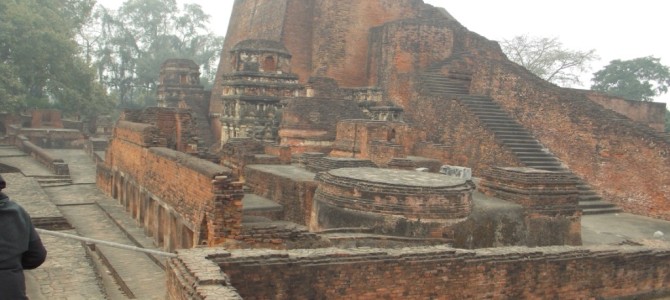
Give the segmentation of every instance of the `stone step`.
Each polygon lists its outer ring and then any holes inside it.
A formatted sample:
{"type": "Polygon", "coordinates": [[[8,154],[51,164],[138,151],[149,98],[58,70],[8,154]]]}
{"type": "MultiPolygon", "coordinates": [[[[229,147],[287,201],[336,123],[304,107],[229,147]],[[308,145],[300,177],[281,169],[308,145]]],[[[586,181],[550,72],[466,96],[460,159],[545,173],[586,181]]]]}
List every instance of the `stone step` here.
{"type": "Polygon", "coordinates": [[[462,94],[466,94],[470,91],[469,90],[465,88],[453,87],[434,87],[428,86],[428,88],[431,92],[436,93],[450,93],[462,95],[462,94]]]}
{"type": "MultiPolygon", "coordinates": [[[[565,172],[571,172],[565,168],[560,160],[552,154],[545,151],[545,148],[522,126],[515,120],[491,98],[486,96],[479,96],[468,95],[461,96],[460,100],[472,113],[476,115],[483,124],[494,133],[496,137],[504,146],[512,151],[525,166],[548,171],[565,172]]],[[[621,211],[613,205],[603,201],[599,195],[579,177],[575,176],[579,184],[580,200],[585,203],[591,202],[598,203],[584,208],[584,214],[611,213],[621,211]]],[[[444,78],[442,82],[449,82],[450,87],[454,82],[444,78]]]]}
{"type": "Polygon", "coordinates": [[[472,99],[468,100],[462,101],[465,105],[472,106],[494,107],[500,108],[500,105],[494,102],[488,100],[482,99],[483,100],[475,99],[472,99]]]}
{"type": "Polygon", "coordinates": [[[534,147],[543,148],[543,146],[536,141],[521,141],[518,140],[514,141],[503,141],[503,145],[511,147],[515,147],[519,146],[526,147],[534,147]]]}
{"type": "Polygon", "coordinates": [[[526,136],[516,135],[518,136],[503,135],[505,136],[496,134],[496,137],[506,143],[516,143],[514,142],[523,143],[538,143],[536,139],[526,136]]]}
{"type": "Polygon", "coordinates": [[[504,119],[500,118],[488,118],[484,117],[479,119],[483,122],[488,126],[492,128],[489,129],[495,129],[501,131],[505,130],[509,131],[524,132],[528,132],[523,127],[516,122],[509,120],[509,118],[504,119]]]}
{"type": "Polygon", "coordinates": [[[592,195],[590,191],[589,194],[584,194],[580,193],[579,196],[579,200],[584,202],[597,201],[602,201],[602,197],[597,194],[594,191],[592,195]]]}
{"type": "Polygon", "coordinates": [[[509,118],[509,115],[503,112],[501,112],[497,110],[484,110],[470,109],[471,113],[472,112],[479,117],[488,116],[496,117],[500,116],[499,117],[509,118]]]}
{"type": "Polygon", "coordinates": [[[537,140],[527,136],[519,135],[513,136],[515,135],[501,135],[495,134],[495,137],[499,140],[503,141],[503,143],[525,142],[533,142],[537,143],[537,140]]]}
{"type": "MultiPolygon", "coordinates": [[[[497,135],[521,136],[528,136],[533,137],[528,132],[524,131],[519,128],[496,128],[494,132],[497,135]]],[[[488,128],[492,129],[493,132],[493,128],[488,128]]]]}
{"type": "Polygon", "coordinates": [[[532,167],[528,166],[530,168],[538,169],[539,170],[555,172],[559,172],[566,171],[564,170],[566,169],[561,166],[536,166],[532,167]]]}
{"type": "MultiPolygon", "coordinates": [[[[477,115],[489,128],[493,130],[497,138],[501,139],[506,147],[510,148],[526,166],[543,170],[565,172],[571,172],[563,166],[560,160],[553,155],[544,151],[534,137],[533,137],[522,127],[511,124],[519,124],[509,116],[503,117],[501,113],[493,113],[497,109],[504,113],[490,98],[482,97],[473,98],[475,97],[466,96],[463,101],[470,110],[477,115]],[[536,141],[537,145],[533,143],[528,140],[536,141]]],[[[579,177],[575,176],[578,183],[580,206],[583,210],[584,214],[602,214],[619,212],[620,210],[615,206],[602,200],[599,194],[595,191],[579,177]]]]}
{"type": "Polygon", "coordinates": [[[431,89],[431,91],[433,94],[444,95],[444,94],[451,95],[460,95],[468,93],[468,91],[467,90],[453,89],[445,90],[447,89],[431,89]]]}
{"type": "Polygon", "coordinates": [[[502,138],[510,138],[531,139],[535,139],[533,136],[526,132],[525,132],[518,130],[512,130],[508,131],[499,131],[495,132],[496,136],[502,138]]]}
{"type": "Polygon", "coordinates": [[[459,85],[454,85],[436,84],[426,83],[426,87],[427,86],[431,89],[436,91],[443,90],[460,90],[469,91],[469,89],[467,87],[459,85]]]}
{"type": "Polygon", "coordinates": [[[554,157],[544,157],[540,158],[536,157],[532,157],[534,158],[520,159],[523,163],[534,163],[532,164],[539,163],[560,163],[560,161],[554,157]]]}
{"type": "Polygon", "coordinates": [[[53,187],[68,186],[73,184],[73,180],[68,176],[67,178],[45,178],[37,179],[37,181],[41,187],[53,187]]]}
{"type": "Polygon", "coordinates": [[[538,150],[544,149],[542,148],[544,147],[538,144],[536,145],[516,144],[504,144],[504,146],[513,150],[514,151],[515,150],[524,151],[533,149],[538,150]]]}
{"type": "Polygon", "coordinates": [[[615,206],[608,208],[596,208],[582,209],[582,215],[590,215],[605,214],[620,213],[622,209],[620,209],[615,206]]]}
{"type": "Polygon", "coordinates": [[[448,85],[457,86],[467,86],[468,82],[469,81],[463,80],[457,80],[446,78],[442,78],[432,77],[426,76],[428,77],[421,77],[419,80],[423,82],[423,83],[434,84],[448,85]]]}
{"type": "Polygon", "coordinates": [[[554,156],[546,152],[542,151],[534,151],[530,152],[515,152],[518,158],[519,157],[554,157],[554,156]]]}
{"type": "Polygon", "coordinates": [[[483,121],[496,122],[504,124],[518,125],[519,124],[515,122],[510,119],[509,116],[505,115],[481,115],[477,117],[483,121]]]}
{"type": "Polygon", "coordinates": [[[562,165],[560,162],[556,161],[552,162],[524,162],[525,165],[529,167],[537,168],[548,167],[561,167],[562,165]]]}

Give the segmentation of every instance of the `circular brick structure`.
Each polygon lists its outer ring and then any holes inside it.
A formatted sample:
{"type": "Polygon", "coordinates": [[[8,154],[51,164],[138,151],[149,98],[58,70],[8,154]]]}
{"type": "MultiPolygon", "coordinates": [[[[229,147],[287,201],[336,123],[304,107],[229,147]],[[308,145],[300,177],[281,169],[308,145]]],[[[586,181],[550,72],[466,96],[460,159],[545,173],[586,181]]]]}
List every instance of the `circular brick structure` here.
{"type": "Polygon", "coordinates": [[[342,168],[319,173],[316,178],[319,183],[314,199],[318,229],[349,228],[365,227],[382,234],[423,237],[427,236],[438,237],[445,224],[461,220],[469,215],[471,210],[473,185],[465,180],[440,174],[401,170],[370,168],[342,168]]]}

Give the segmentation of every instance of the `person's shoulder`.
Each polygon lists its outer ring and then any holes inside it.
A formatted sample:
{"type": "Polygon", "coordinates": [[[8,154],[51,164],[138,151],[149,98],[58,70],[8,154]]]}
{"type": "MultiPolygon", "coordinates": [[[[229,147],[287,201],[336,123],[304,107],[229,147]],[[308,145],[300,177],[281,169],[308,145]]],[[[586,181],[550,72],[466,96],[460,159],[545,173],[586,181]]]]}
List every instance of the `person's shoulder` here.
{"type": "Polygon", "coordinates": [[[0,208],[8,210],[17,210],[26,215],[28,214],[26,210],[18,203],[10,199],[6,194],[2,193],[0,193],[0,204],[1,202],[0,208]]]}

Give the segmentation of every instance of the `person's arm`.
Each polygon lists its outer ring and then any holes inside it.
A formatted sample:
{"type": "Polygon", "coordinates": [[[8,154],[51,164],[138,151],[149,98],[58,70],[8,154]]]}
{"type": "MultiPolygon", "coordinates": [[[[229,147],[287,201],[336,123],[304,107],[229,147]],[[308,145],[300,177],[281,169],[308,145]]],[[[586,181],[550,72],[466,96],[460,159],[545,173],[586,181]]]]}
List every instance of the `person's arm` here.
{"type": "Polygon", "coordinates": [[[43,245],[39,236],[33,227],[31,225],[30,241],[28,250],[22,254],[22,258],[21,262],[24,269],[34,269],[40,266],[45,260],[47,255],[47,251],[43,245]]]}

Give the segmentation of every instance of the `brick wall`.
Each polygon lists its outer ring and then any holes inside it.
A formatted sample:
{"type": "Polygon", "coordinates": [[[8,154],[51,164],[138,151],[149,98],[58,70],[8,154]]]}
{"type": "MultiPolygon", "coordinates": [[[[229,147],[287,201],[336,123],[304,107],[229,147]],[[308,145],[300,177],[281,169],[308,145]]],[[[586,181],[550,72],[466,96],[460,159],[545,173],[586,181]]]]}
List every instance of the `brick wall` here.
{"type": "Polygon", "coordinates": [[[425,139],[425,135],[420,131],[402,122],[363,120],[358,119],[356,120],[342,120],[337,123],[337,134],[333,149],[330,155],[337,157],[354,157],[364,159],[370,159],[378,165],[383,166],[389,163],[392,159],[397,157],[404,158],[418,142],[425,139]]]}
{"type": "Polygon", "coordinates": [[[481,192],[494,197],[519,204],[525,208],[525,222],[528,229],[526,236],[526,245],[531,247],[538,246],[563,245],[581,245],[581,212],[577,207],[579,201],[578,196],[577,183],[570,172],[551,172],[528,168],[493,168],[483,172],[479,188],[481,192]]]}
{"type": "Polygon", "coordinates": [[[366,117],[355,102],[351,100],[324,98],[296,98],[289,101],[283,112],[279,135],[281,139],[281,144],[290,146],[293,153],[312,152],[329,152],[332,148],[332,141],[335,139],[337,122],[342,119],[362,119],[366,117]]]}
{"type": "Polygon", "coordinates": [[[267,198],[277,203],[281,204],[284,208],[284,220],[303,225],[308,225],[312,218],[311,214],[314,194],[317,184],[313,179],[307,180],[295,177],[288,173],[280,175],[281,171],[275,172],[270,172],[266,171],[263,165],[256,165],[245,168],[246,184],[254,194],[267,198]]]}
{"type": "MultiPolygon", "coordinates": [[[[497,248],[472,251],[438,247],[394,249],[327,249],[291,251],[215,251],[192,250],[181,252],[179,258],[170,260],[168,278],[211,278],[213,274],[225,280],[201,280],[192,285],[183,286],[183,290],[225,290],[234,287],[243,299],[487,299],[531,299],[652,298],[670,295],[670,249],[664,248],[606,246],[596,247],[497,248]],[[211,263],[218,265],[225,274],[217,273],[211,263]]],[[[187,299],[172,292],[168,299],[187,299]]],[[[171,291],[179,291],[181,286],[174,287],[174,281],[168,285],[171,291]]]]}
{"type": "MultiPolygon", "coordinates": [[[[229,23],[227,32],[218,66],[215,83],[212,89],[212,100],[210,103],[210,112],[218,112],[222,111],[221,102],[218,101],[223,94],[223,86],[221,82],[223,75],[233,71],[233,62],[230,56],[230,50],[241,41],[249,39],[264,39],[268,40],[279,41],[284,23],[288,0],[269,0],[245,1],[235,1],[229,23]]],[[[294,61],[292,65],[300,65],[294,61]]]]}
{"type": "Polygon", "coordinates": [[[14,138],[15,146],[22,151],[28,154],[40,163],[57,175],[69,175],[69,166],[62,159],[54,157],[45,150],[39,146],[34,144],[25,136],[20,135],[14,138]]]}
{"type": "Polygon", "coordinates": [[[441,97],[421,96],[416,98],[415,102],[406,114],[406,118],[421,129],[427,131],[428,143],[416,144],[415,153],[422,156],[438,159],[446,159],[445,164],[468,167],[473,169],[474,174],[478,174],[491,166],[522,166],[517,158],[508,150],[499,144],[493,133],[484,126],[470,111],[457,101],[441,97]]]}
{"type": "Polygon", "coordinates": [[[670,219],[670,202],[666,201],[670,193],[670,142],[660,137],[653,129],[630,120],[593,102],[581,92],[559,88],[543,81],[518,66],[508,62],[487,60],[483,58],[472,65],[473,73],[472,92],[478,94],[489,93],[507,112],[527,129],[544,145],[564,162],[574,172],[579,175],[603,194],[605,199],[613,202],[628,212],[666,219],[670,219]]]}
{"type": "MultiPolygon", "coordinates": [[[[416,73],[444,59],[455,60],[449,67],[472,74],[470,93],[478,95],[489,95],[571,169],[610,200],[629,212],[670,219],[670,202],[666,201],[670,192],[670,145],[653,132],[589,100],[583,92],[559,88],[540,79],[506,59],[498,44],[469,31],[456,21],[447,17],[437,18],[438,14],[418,0],[391,1],[261,0],[257,1],[236,1],[219,72],[226,71],[228,49],[244,38],[263,38],[284,42],[288,50],[300,54],[293,59],[293,64],[300,67],[300,82],[306,82],[309,75],[331,77],[342,87],[381,85],[385,99],[393,102],[405,109],[405,119],[416,127],[427,132],[428,142],[452,147],[447,164],[470,166],[476,174],[488,166],[518,166],[519,162],[494,140],[493,135],[484,128],[463,107],[448,99],[426,96],[416,92],[416,73]]],[[[306,132],[298,130],[295,135],[300,136],[306,132]]],[[[215,90],[213,97],[222,94],[215,90]]]]}
{"type": "Polygon", "coordinates": [[[409,19],[390,23],[373,29],[370,33],[370,56],[368,65],[370,66],[370,85],[378,85],[386,91],[386,98],[398,101],[402,107],[406,107],[410,99],[407,95],[408,74],[427,68],[432,63],[446,59],[452,54],[454,47],[454,33],[447,27],[448,21],[441,20],[409,19]]]}
{"type": "Polygon", "coordinates": [[[51,109],[39,109],[31,111],[31,118],[32,116],[31,124],[30,128],[43,128],[41,127],[50,128],[64,128],[63,123],[61,119],[61,113],[59,110],[51,109]]]}
{"type": "Polygon", "coordinates": [[[184,152],[192,152],[192,145],[197,145],[195,138],[198,136],[197,127],[190,110],[186,109],[170,108],[151,107],[141,110],[125,111],[121,119],[132,122],[153,125],[160,130],[161,134],[166,140],[166,147],[184,152]]]}
{"type": "Polygon", "coordinates": [[[105,163],[98,165],[97,182],[101,189],[120,201],[126,208],[165,249],[172,250],[178,248],[185,248],[204,243],[211,245],[217,244],[232,236],[239,234],[241,218],[241,200],[243,195],[240,184],[231,175],[230,169],[166,148],[152,146],[164,141],[159,130],[155,126],[124,121],[120,121],[115,129],[114,136],[110,142],[106,155],[105,163]]]}
{"type": "Polygon", "coordinates": [[[276,250],[287,249],[310,249],[327,247],[332,245],[327,240],[323,239],[318,235],[311,232],[304,226],[293,223],[275,222],[263,222],[259,223],[244,223],[240,235],[235,237],[237,242],[226,247],[228,249],[272,249],[276,250]]]}
{"type": "Polygon", "coordinates": [[[586,93],[589,99],[605,107],[623,115],[639,123],[646,124],[650,127],[660,132],[665,132],[665,124],[666,104],[631,100],[627,100],[623,98],[608,95],[603,93],[592,91],[582,91],[586,93]]]}
{"type": "MultiPolygon", "coordinates": [[[[268,39],[282,42],[293,55],[292,64],[294,73],[298,74],[303,84],[311,75],[333,77],[343,86],[368,86],[367,69],[360,66],[366,66],[368,60],[367,47],[361,47],[361,41],[367,41],[369,29],[390,21],[418,16],[425,7],[422,1],[417,0],[397,1],[368,1],[346,0],[340,1],[306,0],[263,0],[261,1],[236,1],[233,10],[220,62],[217,78],[231,70],[231,63],[228,56],[229,50],[240,41],[247,39],[268,39]]],[[[213,96],[221,95],[221,89],[215,85],[213,96]]],[[[213,106],[210,111],[221,111],[213,106]]]]}

